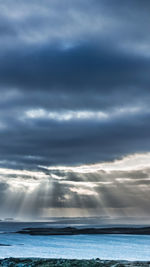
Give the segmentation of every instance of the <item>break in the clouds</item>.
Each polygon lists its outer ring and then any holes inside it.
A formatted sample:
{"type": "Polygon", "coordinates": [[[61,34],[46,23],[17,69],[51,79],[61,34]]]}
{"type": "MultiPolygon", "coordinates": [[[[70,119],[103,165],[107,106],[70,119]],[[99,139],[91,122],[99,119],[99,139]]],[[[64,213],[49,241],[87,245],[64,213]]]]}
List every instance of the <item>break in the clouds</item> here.
{"type": "MultiPolygon", "coordinates": [[[[49,209],[59,209],[61,216],[65,209],[70,214],[82,207],[89,214],[95,214],[98,209],[104,214],[124,214],[148,212],[148,194],[147,187],[149,183],[147,160],[147,156],[150,150],[150,109],[149,105],[150,97],[150,41],[149,28],[150,22],[149,11],[150,5],[149,1],[128,1],[122,2],[118,0],[110,1],[105,0],[75,1],[64,0],[40,1],[18,1],[0,0],[0,167],[1,211],[19,215],[19,211],[25,214],[47,214],[49,209]],[[123,171],[115,168],[108,173],[104,166],[109,161],[108,165],[120,158],[128,158],[131,155],[142,155],[142,164],[147,166],[138,168],[135,160],[130,171],[123,171]],[[102,169],[95,170],[95,163],[97,169],[100,164],[102,169]],[[84,173],[84,165],[89,170],[84,173]],[[29,210],[28,202],[32,200],[29,210]],[[8,203],[12,203],[12,209],[8,203]]],[[[126,162],[127,167],[131,162],[126,162]]]]}
{"type": "Polygon", "coordinates": [[[99,215],[102,219],[107,217],[108,218],[121,217],[125,218],[138,217],[144,217],[148,216],[149,210],[149,197],[150,191],[149,187],[150,181],[150,166],[149,168],[150,153],[145,154],[135,154],[113,162],[98,163],[92,165],[68,166],[54,166],[48,167],[44,166],[40,166],[40,170],[36,171],[18,170],[14,169],[2,168],[0,170],[1,183],[0,184],[0,202],[1,216],[10,216],[20,218],[34,218],[54,216],[94,216],[99,215]]]}

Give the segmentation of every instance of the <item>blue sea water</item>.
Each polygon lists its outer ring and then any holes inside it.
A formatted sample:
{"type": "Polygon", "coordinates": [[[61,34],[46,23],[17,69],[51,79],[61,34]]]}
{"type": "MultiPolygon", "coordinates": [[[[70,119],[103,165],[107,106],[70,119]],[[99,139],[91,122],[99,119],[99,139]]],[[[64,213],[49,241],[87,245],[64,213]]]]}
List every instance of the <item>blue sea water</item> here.
{"type": "Polygon", "coordinates": [[[140,260],[150,260],[150,236],[146,235],[141,236],[139,235],[84,235],[62,236],[34,236],[18,234],[14,233],[16,231],[23,228],[28,227],[44,227],[48,226],[48,223],[4,223],[0,222],[0,244],[5,244],[11,246],[0,246],[0,258],[13,257],[33,257],[56,258],[70,258],[87,259],[96,258],[105,259],[140,260]]]}

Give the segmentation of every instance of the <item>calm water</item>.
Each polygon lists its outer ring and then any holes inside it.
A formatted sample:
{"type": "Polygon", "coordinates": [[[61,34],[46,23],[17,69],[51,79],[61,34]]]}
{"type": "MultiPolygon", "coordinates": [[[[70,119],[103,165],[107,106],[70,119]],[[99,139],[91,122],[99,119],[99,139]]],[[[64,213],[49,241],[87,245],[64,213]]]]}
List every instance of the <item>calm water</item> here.
{"type": "Polygon", "coordinates": [[[0,246],[0,258],[9,257],[35,257],[58,258],[73,258],[84,259],[96,258],[98,257],[102,259],[115,259],[138,260],[150,260],[150,236],[126,235],[88,235],[66,236],[33,236],[17,234],[11,232],[26,227],[33,227],[46,226],[49,224],[35,223],[30,224],[24,223],[0,223],[0,244],[8,244],[12,246],[0,246]]]}

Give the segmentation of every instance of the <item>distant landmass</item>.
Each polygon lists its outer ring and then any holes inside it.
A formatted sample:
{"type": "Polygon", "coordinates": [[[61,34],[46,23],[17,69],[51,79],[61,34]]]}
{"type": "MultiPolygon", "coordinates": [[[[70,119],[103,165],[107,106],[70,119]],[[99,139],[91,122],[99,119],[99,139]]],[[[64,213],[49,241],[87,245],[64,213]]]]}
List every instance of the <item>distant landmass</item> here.
{"type": "Polygon", "coordinates": [[[8,244],[1,244],[0,242],[0,246],[12,246],[8,244]]]}
{"type": "Polygon", "coordinates": [[[5,218],[4,221],[14,221],[14,218],[10,218],[12,217],[8,218],[5,218]]]}
{"type": "Polygon", "coordinates": [[[70,235],[89,234],[121,234],[140,235],[150,235],[150,227],[121,227],[103,228],[82,228],[68,227],[58,228],[54,228],[50,227],[52,228],[25,228],[19,231],[16,232],[21,234],[40,235],[70,235]]]}

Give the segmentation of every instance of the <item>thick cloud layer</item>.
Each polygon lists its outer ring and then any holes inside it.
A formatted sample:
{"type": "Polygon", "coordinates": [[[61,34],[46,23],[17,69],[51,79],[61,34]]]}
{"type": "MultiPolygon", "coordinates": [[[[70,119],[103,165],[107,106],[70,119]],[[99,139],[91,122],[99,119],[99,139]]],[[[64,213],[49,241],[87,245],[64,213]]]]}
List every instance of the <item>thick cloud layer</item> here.
{"type": "MultiPolygon", "coordinates": [[[[105,0],[99,1],[95,0],[85,1],[54,0],[50,1],[19,1],[0,0],[0,153],[0,168],[9,168],[13,170],[20,170],[41,171],[41,166],[50,166],[88,164],[107,161],[111,161],[129,154],[150,152],[150,110],[149,106],[150,96],[149,86],[150,82],[150,45],[149,28],[150,22],[149,11],[150,5],[149,1],[126,1],[122,4],[119,0],[109,1],[105,0]]],[[[96,198],[100,188],[95,189],[95,197],[89,195],[81,199],[78,195],[79,189],[71,192],[68,184],[53,183],[53,194],[47,193],[48,200],[44,203],[51,203],[48,207],[57,208],[69,208],[65,200],[65,193],[72,197],[71,203],[78,203],[70,208],[76,208],[83,203],[86,208],[97,207],[100,203],[96,198]]],[[[108,196],[105,205],[112,203],[113,207],[120,205],[113,196],[121,197],[122,187],[115,184],[112,189],[109,184],[109,197],[106,188],[103,189],[103,195],[108,196]]],[[[7,190],[11,191],[12,184],[7,187],[7,179],[2,177],[0,188],[3,197],[7,190]]],[[[43,185],[43,192],[36,192],[38,196],[34,205],[35,214],[43,202],[41,199],[45,189],[43,185]]],[[[81,177],[71,172],[65,176],[65,181],[80,182],[81,177]]],[[[99,176],[94,174],[83,177],[87,181],[99,181],[99,176]]],[[[146,176],[136,181],[136,186],[149,183],[146,176]]],[[[143,196],[139,193],[139,201],[143,196]]],[[[115,174],[111,173],[112,180],[115,174]]],[[[24,198],[21,193],[20,198],[24,198]]]]}

